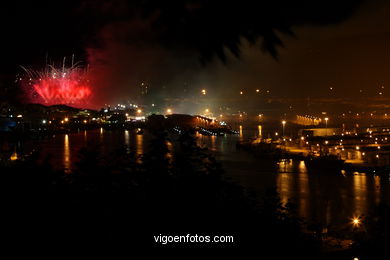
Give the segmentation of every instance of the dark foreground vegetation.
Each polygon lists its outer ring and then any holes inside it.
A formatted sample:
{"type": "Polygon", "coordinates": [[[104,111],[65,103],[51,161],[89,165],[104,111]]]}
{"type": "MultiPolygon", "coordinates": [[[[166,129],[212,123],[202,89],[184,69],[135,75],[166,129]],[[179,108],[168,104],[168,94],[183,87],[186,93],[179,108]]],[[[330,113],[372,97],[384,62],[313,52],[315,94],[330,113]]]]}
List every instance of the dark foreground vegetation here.
{"type": "Polygon", "coordinates": [[[33,156],[27,160],[1,166],[1,188],[3,200],[2,214],[6,217],[2,222],[4,238],[11,244],[22,245],[37,244],[43,247],[59,246],[90,245],[96,247],[114,245],[121,248],[136,249],[146,247],[157,248],[166,247],[255,249],[260,255],[266,256],[270,252],[273,260],[296,256],[300,259],[353,259],[352,256],[367,257],[362,259],[376,259],[384,254],[390,240],[390,209],[383,205],[377,213],[367,218],[367,226],[355,234],[355,244],[348,250],[334,253],[324,252],[322,243],[323,237],[315,229],[308,231],[303,229],[303,221],[294,216],[294,208],[291,204],[281,205],[277,194],[271,191],[264,194],[262,201],[258,201],[240,186],[226,179],[220,166],[206,149],[198,148],[192,134],[186,133],[174,140],[169,141],[166,132],[160,131],[155,133],[147,153],[139,157],[126,146],[120,147],[109,156],[101,157],[96,146],[89,146],[80,151],[80,159],[71,175],[53,171],[48,163],[38,164],[33,156]],[[154,242],[154,235],[234,235],[234,243],[171,243],[164,245],[154,242]]]}

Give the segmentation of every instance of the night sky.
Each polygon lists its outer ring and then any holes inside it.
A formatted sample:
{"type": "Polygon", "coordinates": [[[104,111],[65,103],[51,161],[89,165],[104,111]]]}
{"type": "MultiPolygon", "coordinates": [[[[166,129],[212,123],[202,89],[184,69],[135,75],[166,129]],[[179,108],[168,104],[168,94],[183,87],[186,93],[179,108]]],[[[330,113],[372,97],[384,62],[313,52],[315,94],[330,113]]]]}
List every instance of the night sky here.
{"type": "MultiPolygon", "coordinates": [[[[390,3],[381,0],[371,1],[322,1],[293,1],[257,1],[241,1],[239,6],[218,1],[175,1],[168,6],[156,1],[82,1],[70,4],[66,1],[23,3],[3,4],[1,11],[2,48],[1,71],[2,86],[20,70],[19,65],[38,67],[44,65],[46,56],[53,62],[60,64],[63,56],[75,55],[77,59],[89,64],[94,78],[95,96],[95,105],[120,102],[133,97],[140,82],[148,82],[154,100],[158,100],[162,89],[172,97],[191,98],[203,88],[208,90],[208,99],[204,102],[212,107],[229,106],[236,110],[277,109],[281,111],[307,109],[308,103],[325,104],[324,109],[330,108],[341,111],[345,109],[362,110],[354,101],[360,99],[366,110],[387,109],[390,59],[390,20],[388,16],[390,3]],[[250,99],[256,88],[261,90],[262,99],[250,99]],[[245,94],[241,97],[237,94],[243,90],[245,94]]],[[[196,113],[195,108],[182,103],[176,105],[185,112],[196,113]]]]}

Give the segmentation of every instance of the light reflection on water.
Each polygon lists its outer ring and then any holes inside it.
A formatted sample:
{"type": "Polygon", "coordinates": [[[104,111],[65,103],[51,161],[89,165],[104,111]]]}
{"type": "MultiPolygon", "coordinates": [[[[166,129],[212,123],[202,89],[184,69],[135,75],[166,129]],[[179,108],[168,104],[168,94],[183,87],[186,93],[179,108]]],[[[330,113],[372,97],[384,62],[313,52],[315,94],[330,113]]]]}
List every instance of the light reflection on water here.
{"type": "Polygon", "coordinates": [[[125,130],[124,132],[125,144],[128,148],[130,145],[130,135],[129,130],[125,130]]]}
{"type": "MultiPolygon", "coordinates": [[[[241,126],[240,135],[230,136],[204,136],[196,133],[198,145],[207,146],[221,163],[229,177],[261,195],[266,188],[274,188],[279,192],[282,203],[286,203],[290,200],[297,205],[297,211],[300,216],[309,219],[313,218],[324,223],[342,222],[353,216],[366,214],[371,207],[385,201],[390,203],[390,188],[389,179],[384,177],[361,174],[349,175],[316,175],[307,171],[304,161],[296,161],[288,160],[277,164],[272,162],[259,160],[248,153],[236,149],[236,142],[242,138],[260,134],[258,131],[247,132],[241,126]]],[[[148,135],[138,135],[135,130],[128,130],[121,132],[107,131],[103,129],[97,129],[78,133],[63,135],[58,135],[52,139],[42,142],[43,155],[53,155],[50,161],[54,167],[70,169],[77,160],[78,149],[87,145],[95,140],[99,140],[100,150],[109,153],[111,149],[125,144],[138,155],[144,154],[148,135]]],[[[172,145],[169,141],[167,149],[172,150],[172,145]]]]}
{"type": "Polygon", "coordinates": [[[70,153],[69,136],[70,135],[66,134],[64,136],[64,147],[63,158],[64,168],[65,172],[69,172],[71,169],[70,153]]]}
{"type": "Polygon", "coordinates": [[[136,149],[137,159],[138,157],[137,162],[141,162],[141,157],[144,152],[143,147],[143,135],[139,134],[137,134],[136,137],[136,149]]]}
{"type": "Polygon", "coordinates": [[[214,149],[217,158],[223,165],[227,175],[236,181],[259,194],[263,194],[265,189],[274,187],[279,193],[281,202],[286,203],[290,201],[297,205],[297,213],[301,217],[318,221],[324,224],[341,224],[351,217],[367,214],[372,207],[382,202],[390,203],[390,186],[389,179],[385,177],[367,175],[363,173],[358,173],[354,175],[330,174],[321,175],[312,173],[307,170],[304,161],[299,161],[287,160],[274,165],[266,160],[261,160],[244,151],[236,150],[236,142],[242,139],[242,136],[250,137],[255,133],[246,131],[240,127],[240,136],[217,137],[203,136],[199,138],[202,144],[214,149]]]}
{"type": "Polygon", "coordinates": [[[262,137],[262,125],[258,125],[258,137],[262,137]]]}
{"type": "Polygon", "coordinates": [[[209,148],[210,150],[215,151],[216,151],[217,147],[216,149],[216,142],[217,136],[213,136],[215,135],[211,136],[210,135],[211,145],[209,148]]]}
{"type": "Polygon", "coordinates": [[[309,195],[309,178],[307,170],[304,161],[300,161],[298,165],[294,164],[293,160],[286,160],[279,163],[279,174],[276,175],[276,189],[280,195],[281,203],[285,204],[294,198],[298,191],[299,195],[293,202],[297,203],[299,217],[300,216],[305,218],[309,217],[309,205],[308,201],[309,195]]]}

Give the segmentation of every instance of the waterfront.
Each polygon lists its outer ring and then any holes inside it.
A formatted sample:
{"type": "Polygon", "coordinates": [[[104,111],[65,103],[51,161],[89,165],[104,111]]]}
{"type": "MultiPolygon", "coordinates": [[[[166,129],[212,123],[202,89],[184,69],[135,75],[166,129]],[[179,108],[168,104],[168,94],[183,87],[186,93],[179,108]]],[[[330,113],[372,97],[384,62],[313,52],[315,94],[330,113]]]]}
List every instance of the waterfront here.
{"type": "MultiPolygon", "coordinates": [[[[240,136],[217,137],[202,136],[199,140],[216,153],[217,160],[222,163],[226,172],[230,177],[250,190],[255,191],[259,196],[263,195],[265,190],[269,188],[275,188],[280,195],[281,202],[285,204],[289,200],[297,205],[297,212],[300,217],[327,225],[349,225],[351,218],[368,214],[371,209],[383,202],[390,203],[390,177],[361,173],[330,175],[325,175],[308,172],[303,161],[288,160],[277,163],[273,163],[266,160],[260,160],[248,152],[236,149],[235,143],[240,140],[240,136]]],[[[255,130],[244,131],[243,135],[251,136],[255,130]]]]}
{"type": "MultiPolygon", "coordinates": [[[[249,153],[236,148],[236,144],[240,139],[251,137],[255,134],[255,130],[248,130],[244,129],[240,135],[213,136],[197,135],[197,144],[206,147],[215,155],[217,161],[221,163],[227,177],[241,184],[249,190],[256,192],[259,199],[267,189],[277,189],[282,203],[293,202],[297,207],[297,215],[308,220],[335,227],[341,227],[345,225],[350,225],[351,218],[368,214],[372,208],[383,202],[390,203],[390,181],[388,177],[362,173],[358,173],[343,175],[320,175],[308,172],[303,161],[286,160],[278,163],[265,160],[260,160],[249,153]]],[[[52,137],[39,141],[19,143],[19,148],[23,147],[24,153],[28,153],[34,146],[40,149],[41,153],[39,158],[41,163],[47,162],[56,170],[63,169],[67,172],[71,172],[79,157],[80,149],[87,146],[97,151],[103,155],[111,153],[116,149],[125,145],[140,157],[149,147],[150,136],[146,131],[144,135],[137,134],[137,130],[106,130],[102,128],[94,130],[83,130],[75,133],[65,134],[58,134],[52,137]]]]}

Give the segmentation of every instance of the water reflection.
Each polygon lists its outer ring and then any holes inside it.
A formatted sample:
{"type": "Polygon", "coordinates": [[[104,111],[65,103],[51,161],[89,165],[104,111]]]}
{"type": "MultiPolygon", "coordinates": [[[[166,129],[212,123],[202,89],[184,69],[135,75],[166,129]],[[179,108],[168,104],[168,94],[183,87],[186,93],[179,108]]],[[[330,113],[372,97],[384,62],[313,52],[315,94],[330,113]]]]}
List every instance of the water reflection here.
{"type": "Polygon", "coordinates": [[[102,128],[100,128],[100,133],[99,131],[100,135],[99,133],[99,139],[101,143],[103,142],[104,134],[104,129],[102,128]]]}
{"type": "MultiPolygon", "coordinates": [[[[228,175],[248,188],[253,190],[260,194],[266,189],[275,186],[280,196],[281,203],[286,203],[290,200],[297,205],[297,212],[299,216],[311,220],[318,221],[324,224],[342,224],[347,219],[354,215],[367,214],[374,206],[383,201],[390,202],[389,193],[390,188],[388,179],[381,177],[376,177],[363,174],[351,175],[345,174],[325,175],[308,172],[304,161],[298,161],[286,160],[276,164],[276,168],[269,167],[271,162],[264,160],[260,160],[241,150],[236,150],[235,145],[236,141],[243,139],[247,134],[241,125],[240,130],[240,136],[215,137],[207,136],[202,136],[202,143],[210,148],[216,149],[217,158],[222,164],[228,175]]],[[[362,154],[354,154],[354,159],[359,159],[362,154]]],[[[259,125],[257,125],[257,131],[259,130],[259,125]]]]}
{"type": "Polygon", "coordinates": [[[69,138],[68,134],[65,134],[64,137],[64,150],[63,155],[64,155],[63,159],[64,165],[64,170],[65,172],[69,172],[71,168],[70,152],[69,139],[69,138]]]}
{"type": "MultiPolygon", "coordinates": [[[[250,133],[247,128],[240,127],[240,136],[235,135],[221,136],[203,136],[197,133],[197,140],[199,145],[206,146],[212,150],[225,169],[227,175],[236,181],[260,194],[267,188],[276,188],[280,195],[281,203],[287,203],[289,199],[296,204],[299,216],[320,221],[326,223],[342,222],[354,215],[367,214],[371,207],[384,201],[390,202],[390,187],[388,178],[361,174],[351,175],[319,175],[307,171],[304,161],[297,161],[287,160],[278,164],[265,160],[261,160],[244,151],[236,149],[236,142],[244,138],[260,134],[259,130],[264,129],[258,126],[256,130],[256,125],[250,133]]],[[[58,169],[64,167],[68,173],[77,158],[78,150],[86,145],[86,138],[90,142],[100,142],[99,153],[108,153],[119,146],[125,144],[135,151],[138,157],[144,153],[148,142],[148,135],[137,134],[131,130],[116,133],[102,129],[98,129],[67,135],[60,135],[42,144],[42,156],[52,155],[51,163],[58,169]]],[[[168,153],[168,160],[172,155],[172,144],[167,141],[168,153]]],[[[22,151],[16,150],[15,158],[24,155],[22,151]]],[[[7,159],[14,147],[8,148],[7,159]]]]}
{"type": "Polygon", "coordinates": [[[172,163],[173,157],[173,147],[172,142],[171,142],[167,140],[166,143],[167,148],[168,152],[167,151],[166,158],[167,158],[169,163],[172,163]]]}
{"type": "Polygon", "coordinates": [[[125,140],[125,144],[128,148],[130,145],[130,134],[128,130],[125,130],[124,135],[125,140]]]}
{"type": "Polygon", "coordinates": [[[379,176],[375,176],[374,178],[374,182],[375,188],[374,187],[375,199],[375,204],[378,205],[380,203],[381,197],[380,198],[381,194],[381,187],[380,178],[379,176]]]}
{"type": "Polygon", "coordinates": [[[141,159],[141,157],[143,153],[143,135],[141,134],[137,134],[136,137],[136,148],[137,162],[141,163],[139,162],[143,161],[141,159]]]}
{"type": "Polygon", "coordinates": [[[286,160],[279,162],[278,172],[280,173],[276,175],[276,189],[280,196],[281,202],[282,204],[286,204],[290,200],[297,205],[298,209],[298,213],[300,217],[305,217],[305,218],[309,216],[309,203],[310,195],[309,182],[309,178],[306,167],[303,160],[298,163],[291,160],[286,160]]]}
{"type": "Polygon", "coordinates": [[[262,135],[262,126],[260,125],[258,125],[258,137],[260,137],[261,139],[262,135]]]}
{"type": "Polygon", "coordinates": [[[306,173],[307,171],[307,169],[305,165],[305,163],[303,160],[299,162],[299,167],[298,168],[300,173],[306,173]]]}
{"type": "Polygon", "coordinates": [[[310,197],[309,188],[309,178],[305,164],[304,160],[300,161],[298,166],[299,178],[299,183],[298,181],[300,195],[298,201],[298,207],[299,215],[306,218],[308,217],[309,207],[309,195],[310,197]]]}
{"type": "Polygon", "coordinates": [[[293,178],[287,173],[281,173],[277,175],[276,183],[277,187],[277,190],[280,196],[281,202],[282,204],[286,204],[291,197],[292,199],[292,189],[291,189],[293,178]]]}
{"type": "Polygon", "coordinates": [[[367,176],[364,174],[354,174],[353,177],[353,187],[355,198],[355,214],[360,215],[367,211],[367,176]]]}
{"type": "Polygon", "coordinates": [[[210,150],[215,151],[217,150],[216,145],[216,139],[217,137],[213,135],[214,136],[209,137],[211,138],[211,145],[210,150]]]}

